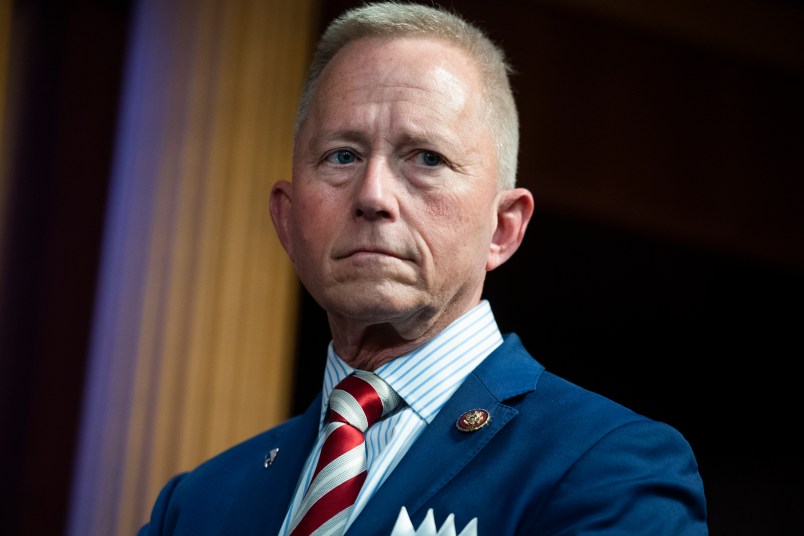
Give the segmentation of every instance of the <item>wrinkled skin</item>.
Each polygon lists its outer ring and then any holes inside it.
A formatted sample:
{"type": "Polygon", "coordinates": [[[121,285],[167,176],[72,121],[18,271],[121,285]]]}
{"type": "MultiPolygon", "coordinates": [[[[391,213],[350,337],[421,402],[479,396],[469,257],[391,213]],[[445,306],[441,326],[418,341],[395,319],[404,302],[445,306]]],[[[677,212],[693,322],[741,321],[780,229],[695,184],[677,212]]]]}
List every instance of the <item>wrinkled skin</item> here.
{"type": "Polygon", "coordinates": [[[426,342],[479,302],[486,274],[506,261],[519,247],[533,209],[533,198],[526,189],[498,190],[497,155],[483,114],[478,73],[469,56],[455,46],[439,40],[418,37],[401,39],[363,38],[341,49],[322,73],[308,113],[298,132],[294,153],[292,182],[280,181],[273,188],[270,211],[280,239],[305,287],[327,312],[336,352],[353,367],[370,370],[426,342]]]}

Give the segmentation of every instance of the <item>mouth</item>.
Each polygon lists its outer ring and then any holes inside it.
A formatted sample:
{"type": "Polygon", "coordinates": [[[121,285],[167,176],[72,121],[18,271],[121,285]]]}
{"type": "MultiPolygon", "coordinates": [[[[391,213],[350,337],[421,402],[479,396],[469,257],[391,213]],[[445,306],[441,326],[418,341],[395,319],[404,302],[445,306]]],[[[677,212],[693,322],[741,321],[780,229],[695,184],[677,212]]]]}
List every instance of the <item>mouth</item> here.
{"type": "Polygon", "coordinates": [[[332,252],[332,258],[337,261],[347,259],[357,261],[365,261],[370,263],[397,260],[416,264],[418,256],[415,247],[410,247],[405,241],[371,240],[370,239],[344,243],[335,247],[332,252]]]}
{"type": "Polygon", "coordinates": [[[344,259],[352,257],[352,258],[389,257],[395,258],[401,260],[407,260],[403,256],[396,252],[389,249],[381,248],[371,246],[373,247],[360,247],[352,248],[344,252],[345,253],[335,255],[336,260],[344,259]]]}

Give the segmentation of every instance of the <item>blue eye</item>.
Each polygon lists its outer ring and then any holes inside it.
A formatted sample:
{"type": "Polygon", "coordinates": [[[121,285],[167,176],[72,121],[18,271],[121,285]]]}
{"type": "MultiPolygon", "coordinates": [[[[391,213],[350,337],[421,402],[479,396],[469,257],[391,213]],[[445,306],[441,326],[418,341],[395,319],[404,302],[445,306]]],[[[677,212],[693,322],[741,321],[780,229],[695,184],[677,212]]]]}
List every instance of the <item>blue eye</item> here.
{"type": "Polygon", "coordinates": [[[421,151],[420,155],[422,163],[427,166],[437,166],[443,163],[444,161],[443,157],[437,153],[429,151],[421,151]]]}
{"type": "Polygon", "coordinates": [[[333,153],[332,157],[334,157],[338,164],[348,164],[353,163],[356,159],[356,157],[352,151],[346,150],[340,150],[333,153]]]}

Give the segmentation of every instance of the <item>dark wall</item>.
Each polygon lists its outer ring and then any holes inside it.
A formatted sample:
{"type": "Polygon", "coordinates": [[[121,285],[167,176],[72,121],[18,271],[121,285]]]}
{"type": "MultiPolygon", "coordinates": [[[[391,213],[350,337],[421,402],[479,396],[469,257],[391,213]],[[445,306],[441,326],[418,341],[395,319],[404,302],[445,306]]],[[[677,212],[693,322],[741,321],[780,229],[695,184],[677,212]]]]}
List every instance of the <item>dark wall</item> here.
{"type": "MultiPolygon", "coordinates": [[[[524,243],[514,259],[489,275],[486,292],[503,331],[517,331],[535,357],[555,373],[682,430],[695,450],[706,486],[712,535],[793,534],[804,529],[798,507],[804,498],[799,482],[804,478],[804,443],[796,431],[800,417],[796,360],[802,355],[801,332],[804,291],[804,220],[801,209],[804,180],[804,31],[804,12],[798,2],[742,2],[718,8],[681,2],[662,12],[664,3],[534,2],[498,3],[464,0],[450,4],[459,12],[482,25],[506,49],[517,72],[513,80],[523,123],[519,182],[534,191],[536,211],[524,243]]],[[[303,290],[299,369],[306,376],[297,382],[296,410],[303,409],[315,392],[329,337],[325,315],[303,290]]],[[[325,1],[322,26],[342,10],[360,2],[325,1]]]]}
{"type": "Polygon", "coordinates": [[[58,535],[63,531],[67,510],[91,322],[95,283],[112,151],[128,15],[127,3],[106,1],[40,2],[25,1],[13,3],[8,98],[6,112],[4,166],[10,171],[2,217],[4,230],[0,287],[0,443],[2,493],[0,509],[5,535],[58,535]]]}

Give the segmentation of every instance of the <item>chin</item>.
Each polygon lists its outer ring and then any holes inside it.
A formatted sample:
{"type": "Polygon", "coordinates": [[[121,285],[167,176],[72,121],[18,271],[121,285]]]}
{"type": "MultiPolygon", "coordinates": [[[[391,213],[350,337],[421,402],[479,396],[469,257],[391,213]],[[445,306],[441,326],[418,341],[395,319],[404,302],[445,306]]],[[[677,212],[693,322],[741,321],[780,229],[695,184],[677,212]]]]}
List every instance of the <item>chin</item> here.
{"type": "Polygon", "coordinates": [[[390,321],[395,319],[404,318],[421,308],[422,303],[418,300],[396,294],[388,294],[375,289],[358,292],[351,292],[334,299],[327,300],[326,309],[354,319],[376,322],[390,321]]]}

